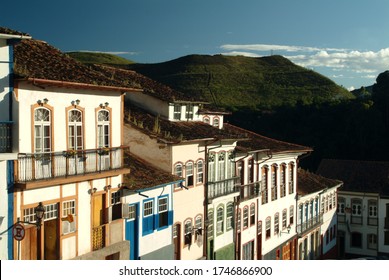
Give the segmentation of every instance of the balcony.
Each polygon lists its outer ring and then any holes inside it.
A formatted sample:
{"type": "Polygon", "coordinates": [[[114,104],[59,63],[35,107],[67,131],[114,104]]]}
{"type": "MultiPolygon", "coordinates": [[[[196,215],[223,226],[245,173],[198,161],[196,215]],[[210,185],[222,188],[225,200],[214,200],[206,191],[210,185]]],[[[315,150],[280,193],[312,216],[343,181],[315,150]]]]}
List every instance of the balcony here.
{"type": "Polygon", "coordinates": [[[215,182],[209,182],[208,185],[208,196],[209,202],[216,198],[234,193],[238,193],[236,194],[239,195],[239,189],[236,185],[240,178],[238,177],[235,177],[231,178],[215,182]]]}
{"type": "Polygon", "coordinates": [[[300,224],[297,224],[297,233],[301,236],[305,233],[311,230],[316,227],[321,225],[323,222],[323,214],[319,214],[318,216],[313,217],[310,219],[300,224]]]}
{"type": "Polygon", "coordinates": [[[258,197],[261,193],[261,182],[254,182],[256,183],[251,183],[247,185],[242,186],[238,187],[240,188],[240,194],[239,198],[240,202],[241,202],[254,198],[258,197]]]}
{"type": "Polygon", "coordinates": [[[12,151],[12,122],[6,122],[0,121],[0,153],[11,153],[12,151]]]}
{"type": "Polygon", "coordinates": [[[47,186],[55,184],[62,184],[101,178],[127,173],[130,171],[125,168],[123,161],[123,152],[128,147],[115,147],[111,148],[84,150],[26,154],[19,154],[18,156],[15,180],[19,187],[27,189],[47,186]]]}
{"type": "Polygon", "coordinates": [[[95,251],[104,248],[106,244],[105,245],[106,231],[106,225],[102,225],[97,227],[92,228],[92,250],[95,251]]]}

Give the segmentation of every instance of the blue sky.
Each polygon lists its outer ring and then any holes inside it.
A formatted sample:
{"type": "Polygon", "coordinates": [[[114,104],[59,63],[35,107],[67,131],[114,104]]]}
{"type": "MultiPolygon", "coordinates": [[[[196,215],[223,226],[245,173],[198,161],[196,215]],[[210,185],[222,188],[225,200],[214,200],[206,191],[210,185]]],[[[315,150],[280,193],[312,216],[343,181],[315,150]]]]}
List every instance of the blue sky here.
{"type": "Polygon", "coordinates": [[[227,0],[115,0],[107,1],[95,0],[39,1],[23,0],[13,1],[5,0],[0,18],[0,25],[28,33],[34,38],[43,40],[63,51],[93,51],[113,53],[138,62],[149,63],[166,61],[190,54],[219,54],[257,56],[266,56],[272,54],[283,55],[299,65],[315,70],[347,88],[356,88],[373,84],[378,74],[389,69],[389,1],[385,0],[227,0]]]}

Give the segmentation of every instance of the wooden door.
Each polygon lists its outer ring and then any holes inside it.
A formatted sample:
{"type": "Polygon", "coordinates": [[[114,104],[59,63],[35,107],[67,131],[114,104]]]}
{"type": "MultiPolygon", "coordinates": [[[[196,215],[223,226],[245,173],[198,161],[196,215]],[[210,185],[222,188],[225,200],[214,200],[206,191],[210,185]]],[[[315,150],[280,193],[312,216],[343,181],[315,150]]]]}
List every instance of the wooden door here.
{"type": "Polygon", "coordinates": [[[176,260],[180,260],[181,256],[181,225],[179,224],[175,224],[173,230],[173,235],[174,253],[174,259],[176,260]]]}
{"type": "Polygon", "coordinates": [[[103,195],[94,195],[93,198],[93,222],[92,220],[93,228],[94,228],[98,227],[104,224],[104,219],[103,204],[104,206],[103,199],[103,195]]]}
{"type": "Polygon", "coordinates": [[[290,243],[287,243],[284,247],[283,245],[282,251],[282,255],[283,255],[282,259],[285,260],[290,260],[291,256],[290,251],[290,243]]]}
{"type": "Polygon", "coordinates": [[[44,222],[44,259],[47,260],[55,260],[59,259],[58,228],[58,219],[53,219],[44,222]]]}
{"type": "MultiPolygon", "coordinates": [[[[24,239],[20,242],[21,250],[21,257],[20,255],[21,260],[37,260],[38,258],[38,243],[39,245],[38,238],[37,229],[34,225],[33,227],[25,228],[25,235],[24,239]]],[[[19,256],[17,256],[13,259],[18,259],[19,256]]]]}

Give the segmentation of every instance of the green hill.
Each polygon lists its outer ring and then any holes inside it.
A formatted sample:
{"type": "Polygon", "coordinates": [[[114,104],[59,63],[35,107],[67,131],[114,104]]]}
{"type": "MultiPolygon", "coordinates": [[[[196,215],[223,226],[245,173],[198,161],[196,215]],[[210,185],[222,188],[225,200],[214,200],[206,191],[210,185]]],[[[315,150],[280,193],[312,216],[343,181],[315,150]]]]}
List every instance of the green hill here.
{"type": "Polygon", "coordinates": [[[98,64],[119,65],[125,65],[134,63],[134,62],[118,56],[116,55],[109,54],[105,53],[93,52],[68,52],[67,54],[71,57],[83,63],[88,64],[98,64]]]}
{"type": "Polygon", "coordinates": [[[127,65],[126,68],[131,69],[184,93],[196,96],[201,96],[216,105],[233,110],[239,110],[239,108],[264,109],[271,109],[283,106],[292,107],[298,104],[306,105],[317,104],[340,99],[350,99],[355,97],[349,91],[337,85],[331,80],[315,72],[296,65],[282,56],[274,56],[254,58],[240,56],[206,55],[190,55],[170,61],[154,64],[135,64],[127,65]]]}

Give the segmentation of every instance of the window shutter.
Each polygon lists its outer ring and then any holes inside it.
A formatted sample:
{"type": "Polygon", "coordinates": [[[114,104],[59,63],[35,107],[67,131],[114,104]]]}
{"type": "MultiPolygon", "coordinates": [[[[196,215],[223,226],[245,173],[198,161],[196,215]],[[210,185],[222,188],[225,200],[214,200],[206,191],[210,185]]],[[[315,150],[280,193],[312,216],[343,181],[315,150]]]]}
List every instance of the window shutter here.
{"type": "Polygon", "coordinates": [[[154,225],[153,229],[157,229],[159,226],[159,213],[158,213],[153,216],[154,218],[154,225]]]}
{"type": "Polygon", "coordinates": [[[173,212],[174,213],[173,211],[169,211],[168,214],[168,226],[173,225],[173,220],[174,222],[173,218],[174,218],[173,212]]]}
{"type": "Polygon", "coordinates": [[[107,209],[107,216],[108,222],[109,224],[112,220],[112,206],[109,206],[107,209]]]}
{"type": "Polygon", "coordinates": [[[129,218],[129,205],[126,203],[122,203],[122,218],[129,218]]]}
{"type": "Polygon", "coordinates": [[[146,235],[153,232],[154,228],[153,226],[154,224],[154,216],[150,216],[143,218],[142,229],[143,235],[146,235]]]}

